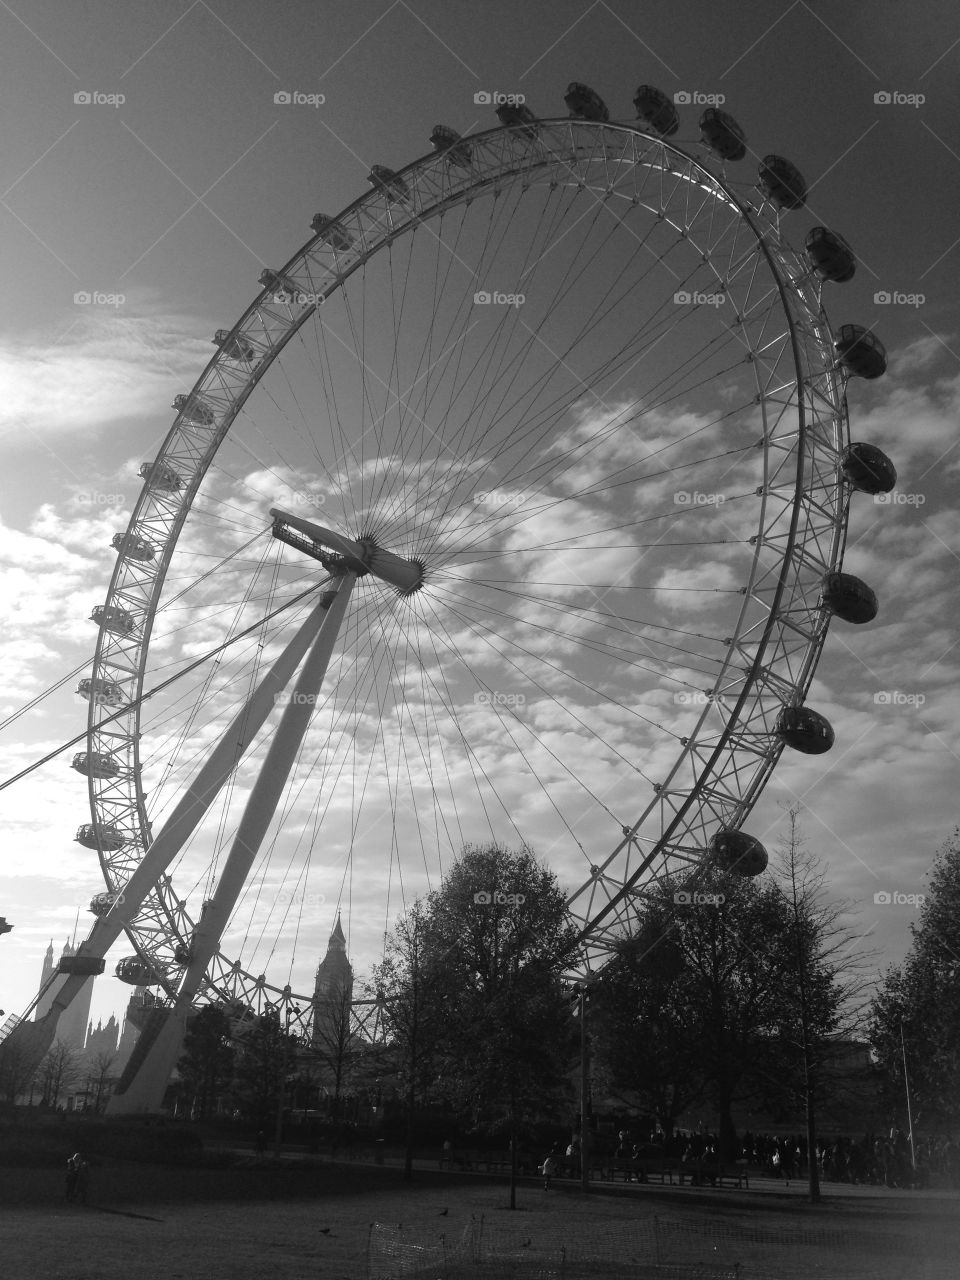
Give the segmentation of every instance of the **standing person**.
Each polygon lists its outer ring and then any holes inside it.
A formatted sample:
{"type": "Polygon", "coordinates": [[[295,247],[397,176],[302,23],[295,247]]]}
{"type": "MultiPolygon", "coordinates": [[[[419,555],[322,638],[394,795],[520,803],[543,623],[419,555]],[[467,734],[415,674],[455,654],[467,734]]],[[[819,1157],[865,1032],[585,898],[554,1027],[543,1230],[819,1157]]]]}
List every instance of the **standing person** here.
{"type": "Polygon", "coordinates": [[[69,1201],[73,1200],[76,1193],[77,1179],[77,1167],[75,1162],[81,1158],[78,1152],[76,1155],[68,1157],[66,1164],[66,1199],[69,1201]]]}
{"type": "Polygon", "coordinates": [[[552,1177],[556,1174],[557,1168],[557,1162],[556,1157],[552,1151],[544,1159],[541,1170],[544,1180],[544,1191],[549,1190],[552,1177]]]}
{"type": "Polygon", "coordinates": [[[72,1164],[73,1176],[73,1195],[68,1190],[68,1198],[77,1198],[82,1205],[87,1203],[87,1198],[89,1174],[89,1165],[82,1153],[76,1152],[69,1163],[72,1164]]]}
{"type": "Polygon", "coordinates": [[[264,1130],[259,1130],[256,1136],[255,1147],[255,1153],[258,1158],[262,1157],[265,1153],[266,1145],[264,1130]]]}

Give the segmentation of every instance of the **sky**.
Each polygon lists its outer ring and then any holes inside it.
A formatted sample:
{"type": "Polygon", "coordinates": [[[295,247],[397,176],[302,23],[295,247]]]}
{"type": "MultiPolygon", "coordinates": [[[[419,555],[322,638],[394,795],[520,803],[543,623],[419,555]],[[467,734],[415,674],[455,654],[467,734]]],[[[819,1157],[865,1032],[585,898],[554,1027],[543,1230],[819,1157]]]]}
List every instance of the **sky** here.
{"type": "MultiPolygon", "coordinates": [[[[784,829],[784,807],[799,804],[801,827],[877,971],[903,958],[933,852],[956,828],[959,517],[956,502],[960,354],[957,119],[960,18],[947,2],[836,7],[822,3],[526,3],[361,3],[347,8],[289,0],[270,9],[245,1],[154,3],[2,4],[4,130],[0,146],[0,218],[9,307],[0,324],[0,645],[0,718],[6,719],[91,658],[96,636],[89,609],[104,599],[115,559],[109,538],[125,527],[138,491],[137,467],[154,456],[173,419],[172,397],[190,389],[211,355],[214,330],[231,326],[258,293],[260,271],[286,261],[307,239],[312,216],[342,210],[366,190],[372,164],[399,168],[427,152],[436,122],[468,135],[497,123],[484,95],[522,94],[537,116],[566,116],[562,94],[574,78],[599,91],[616,121],[632,119],[636,86],[652,82],[680,101],[680,144],[699,155],[695,122],[703,103],[721,105],[745,128],[752,154],[786,154],[808,179],[808,206],[784,234],[796,245],[816,222],[843,233],[859,257],[855,280],[824,292],[831,322],[872,326],[889,352],[886,376],[848,384],[852,439],[874,442],[894,459],[900,479],[885,502],[859,496],[852,506],[845,566],[877,590],[881,613],[867,628],[833,626],[807,702],[830,715],[838,741],[827,757],[784,756],[746,826],[773,850],[784,829]]],[[[15,928],[0,940],[0,1007],[15,1013],[32,998],[47,942],[87,931],[89,897],[101,887],[95,855],[72,840],[86,814],[86,785],[63,754],[0,794],[6,848],[0,873],[0,911],[15,928]]],[[[276,863],[264,882],[305,909],[296,980],[307,981],[341,906],[359,970],[376,960],[379,934],[421,883],[399,853],[410,827],[394,813],[390,839],[374,824],[357,859],[343,856],[352,819],[343,779],[363,776],[356,733],[337,751],[315,744],[328,772],[329,852],[294,894],[276,863]]],[[[596,716],[585,732],[627,752],[628,720],[593,707],[557,675],[534,711],[538,748],[514,756],[501,719],[476,722],[476,740],[517,820],[496,833],[552,848],[554,813],[572,793],[565,771],[580,749],[572,718],[596,716]]],[[[330,515],[336,485],[305,458],[284,472],[279,452],[261,482],[237,448],[210,483],[203,510],[234,506],[238,530],[253,529],[282,477],[288,503],[307,490],[330,515]]],[[[82,730],[85,716],[72,679],[0,731],[0,776],[7,777],[82,730]]],[[[600,576],[619,573],[618,551],[600,551],[598,510],[566,493],[553,516],[587,521],[579,546],[600,576]]],[[[477,618],[464,612],[449,637],[504,699],[527,687],[490,674],[477,618]]],[[[589,437],[612,442],[600,468],[636,463],[614,455],[610,419],[586,404],[566,422],[563,442],[575,452],[589,437]]],[[[251,407],[251,422],[291,418],[310,365],[290,356],[291,381],[251,407]]],[[[692,388],[681,403],[646,420],[666,448],[708,411],[692,388]]],[[[173,778],[226,721],[227,693],[181,746],[173,778]]],[[[105,977],[94,994],[93,1020],[121,1009],[129,989],[105,977]]],[[[350,661],[371,652],[369,634],[357,628],[334,669],[350,689],[350,661]]],[[[394,325],[371,315],[369,348],[382,362],[394,325]]],[[[191,614],[192,653],[216,637],[203,612],[191,614]]],[[[559,553],[536,563],[567,605],[559,553]]],[[[571,654],[558,634],[533,651],[539,664],[571,654]]],[[[463,802],[464,838],[485,838],[478,807],[463,802]]],[[[555,864],[562,883],[573,889],[579,866],[558,847],[555,864]]],[[[552,313],[534,288],[524,315],[548,326],[552,313]]],[[[425,324],[427,294],[411,290],[410,328],[425,324]]],[[[597,665],[611,693],[622,678],[607,650],[597,665]]],[[[424,670],[466,679],[439,650],[424,670]]],[[[442,868],[439,843],[421,859],[431,885],[442,868]]],[[[641,710],[665,724],[664,703],[645,692],[641,710]]],[[[720,584],[737,564],[719,553],[709,563],[720,584]]],[[[201,533],[183,547],[185,561],[211,552],[201,533]]],[[[541,542],[562,536],[544,511],[536,528],[541,542]]],[[[640,300],[644,285],[635,262],[622,277],[640,300]]],[[[270,923],[250,912],[265,928],[257,959],[271,960],[270,923]]],[[[345,339],[350,316],[331,311],[330,332],[345,339]]],[[[553,607],[539,601],[522,618],[538,626],[553,607]]],[[[397,735],[380,740],[387,780],[397,735]]],[[[177,644],[172,626],[156,646],[158,661],[177,644]]],[[[598,292],[613,258],[581,287],[598,292]]],[[[637,743],[660,763],[646,723],[637,743]]],[[[607,605],[629,611],[635,602],[614,591],[607,605]]],[[[172,721],[182,732],[189,720],[171,704],[172,721]]],[[[411,718],[424,707],[408,693],[411,718]]]]}

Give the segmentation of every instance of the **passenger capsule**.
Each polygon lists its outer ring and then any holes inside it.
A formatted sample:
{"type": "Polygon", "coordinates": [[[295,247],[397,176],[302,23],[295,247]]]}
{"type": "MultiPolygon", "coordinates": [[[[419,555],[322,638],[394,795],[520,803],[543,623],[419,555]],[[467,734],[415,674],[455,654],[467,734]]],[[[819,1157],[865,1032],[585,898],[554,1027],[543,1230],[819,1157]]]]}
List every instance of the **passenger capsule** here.
{"type": "Polygon", "coordinates": [[[156,461],[152,463],[143,463],[138,471],[138,475],[147,483],[150,489],[163,492],[175,492],[183,488],[183,479],[177,471],[167,463],[162,461],[156,461]]]}
{"type": "Polygon", "coordinates": [[[215,344],[221,347],[225,356],[229,359],[237,361],[251,361],[255,358],[256,352],[254,346],[242,335],[231,335],[230,330],[218,329],[215,333],[213,340],[215,344]]]}
{"type": "Polygon", "coordinates": [[[106,916],[117,901],[122,895],[104,891],[96,894],[91,900],[89,906],[89,911],[98,917],[106,916]]]}
{"type": "Polygon", "coordinates": [[[352,235],[328,215],[324,213],[317,213],[311,221],[311,228],[321,241],[337,251],[345,251],[351,249],[355,243],[352,235]]]}
{"type": "Polygon", "coordinates": [[[120,706],[124,700],[124,692],[122,687],[119,683],[100,677],[88,677],[80,680],[77,687],[77,695],[100,706],[120,706]]]}
{"type": "Polygon", "coordinates": [[[199,397],[181,394],[176,396],[172,406],[181,414],[184,419],[194,423],[207,426],[213,424],[216,416],[212,408],[199,397]]]}
{"type": "Polygon", "coordinates": [[[531,138],[536,138],[538,122],[537,118],[525,103],[508,103],[496,105],[496,113],[502,125],[513,128],[531,138]]]}
{"type": "Polygon", "coordinates": [[[876,617],[878,610],[878,603],[876,595],[866,583],[853,575],[833,571],[826,574],[821,581],[821,605],[842,620],[854,624],[863,624],[871,621],[876,617]]]}
{"type": "Polygon", "coordinates": [[[280,272],[265,269],[258,278],[258,282],[268,291],[272,292],[273,296],[272,301],[282,304],[297,303],[301,293],[300,288],[296,281],[280,272]]]}
{"type": "Polygon", "coordinates": [[[679,127],[679,117],[675,104],[662,90],[650,85],[641,85],[637,90],[633,100],[639,119],[643,120],[653,132],[665,137],[675,134],[679,127]]]}
{"type": "Polygon", "coordinates": [[[156,969],[138,956],[131,956],[120,960],[117,964],[115,970],[116,977],[129,985],[142,986],[149,986],[159,984],[160,976],[156,969]]]}
{"type": "Polygon", "coordinates": [[[762,873],[768,865],[768,854],[762,843],[754,837],[740,830],[720,829],[711,840],[710,851],[715,861],[723,870],[747,877],[753,877],[762,873]]]}
{"type": "Polygon", "coordinates": [[[835,345],[843,368],[851,375],[870,380],[880,377],[886,371],[886,353],[882,343],[872,332],[858,325],[848,324],[840,326],[835,345]]]}
{"type": "Polygon", "coordinates": [[[409,190],[405,181],[394,171],[384,166],[374,165],[367,179],[375,188],[381,191],[386,195],[389,202],[393,203],[409,199],[409,190]]]}
{"type": "Polygon", "coordinates": [[[429,139],[434,148],[452,164],[465,168],[469,167],[472,161],[472,148],[469,143],[465,142],[457,132],[448,126],[439,124],[434,127],[429,139]]]}
{"type": "Polygon", "coordinates": [[[564,101],[572,117],[595,122],[605,123],[609,121],[609,111],[605,104],[598,94],[588,86],[578,82],[571,82],[564,97],[564,101]]]}
{"type": "Polygon", "coordinates": [[[759,167],[759,180],[761,188],[767,198],[779,208],[789,210],[801,208],[806,203],[807,185],[799,170],[788,160],[773,153],[764,157],[759,167]]]}
{"type": "Polygon", "coordinates": [[[837,283],[848,282],[856,272],[856,259],[852,249],[842,236],[822,226],[818,226],[811,229],[806,238],[805,245],[806,251],[816,273],[824,279],[837,283]]]}
{"type": "Polygon", "coordinates": [[[743,158],[746,153],[745,133],[732,116],[716,107],[708,107],[701,116],[700,123],[701,136],[705,144],[722,159],[735,161],[743,158]]]}
{"type": "Polygon", "coordinates": [[[835,738],[833,728],[825,717],[805,706],[788,706],[783,708],[777,720],[774,731],[784,744],[805,754],[817,755],[825,753],[832,748],[835,738]]]}
{"type": "Polygon", "coordinates": [[[101,848],[107,851],[116,851],[124,847],[127,842],[126,836],[116,827],[110,824],[98,823],[88,823],[80,826],[75,839],[85,847],[96,850],[101,848]]]}
{"type": "Polygon", "coordinates": [[[895,487],[897,480],[896,468],[888,456],[877,447],[865,442],[853,442],[845,448],[840,458],[840,471],[845,481],[854,489],[872,495],[889,492],[895,487]]]}
{"type": "Polygon", "coordinates": [[[133,534],[125,533],[117,533],[111,541],[113,548],[126,558],[144,562],[152,561],[155,557],[155,549],[147,540],[133,534]]]}
{"type": "Polygon", "coordinates": [[[135,626],[135,620],[133,614],[126,610],[116,606],[98,605],[93,608],[89,619],[104,630],[116,634],[130,635],[135,626]]]}
{"type": "Polygon", "coordinates": [[[85,776],[102,779],[112,778],[118,775],[120,771],[120,766],[112,756],[93,752],[82,752],[74,755],[71,767],[85,776]]]}

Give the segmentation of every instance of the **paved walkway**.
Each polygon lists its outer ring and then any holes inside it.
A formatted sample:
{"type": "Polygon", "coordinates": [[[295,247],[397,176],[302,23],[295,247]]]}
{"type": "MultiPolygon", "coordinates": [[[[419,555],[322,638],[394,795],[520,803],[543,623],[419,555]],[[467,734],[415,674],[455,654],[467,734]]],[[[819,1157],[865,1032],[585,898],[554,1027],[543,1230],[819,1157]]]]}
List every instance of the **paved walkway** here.
{"type": "MultiPolygon", "coordinates": [[[[643,1183],[590,1179],[591,1189],[628,1194],[671,1193],[679,1197],[702,1196],[723,1198],[759,1195],[805,1199],[809,1194],[806,1179],[787,1179],[749,1174],[749,1187],[698,1185],[653,1181],[643,1183]]],[[[868,1199],[919,1202],[960,1200],[960,1189],[936,1187],[919,1190],[821,1180],[820,1191],[824,1199],[868,1199]]],[[[329,1153],[312,1153],[294,1147],[282,1149],[280,1160],[322,1165],[331,1163],[400,1169],[404,1166],[404,1158],[391,1151],[378,1160],[368,1152],[359,1153],[354,1158],[346,1148],[339,1150],[334,1160],[329,1153]]],[[[417,1173],[432,1173],[439,1177],[470,1178],[506,1182],[509,1175],[481,1170],[440,1169],[435,1158],[415,1158],[412,1165],[417,1173]]],[[[576,1189],[579,1185],[578,1180],[557,1178],[553,1181],[558,1188],[576,1189]]],[[[251,1147],[232,1146],[228,1149],[235,1154],[253,1155],[251,1147]]],[[[533,1183],[541,1180],[536,1175],[521,1175],[521,1183],[533,1183]]],[[[268,1163],[274,1159],[272,1151],[260,1159],[268,1163]]]]}

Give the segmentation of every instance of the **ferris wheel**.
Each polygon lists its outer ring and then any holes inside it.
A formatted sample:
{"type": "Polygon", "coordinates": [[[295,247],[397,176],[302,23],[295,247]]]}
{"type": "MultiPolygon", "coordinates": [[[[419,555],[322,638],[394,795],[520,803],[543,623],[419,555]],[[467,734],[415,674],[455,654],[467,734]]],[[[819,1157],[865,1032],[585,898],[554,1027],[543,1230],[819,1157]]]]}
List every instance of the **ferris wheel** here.
{"type": "Polygon", "coordinates": [[[91,814],[76,839],[98,853],[106,887],[90,904],[97,919],[68,986],[125,931],[134,949],[117,974],[151,991],[152,1014],[117,1096],[117,1107],[147,1107],[165,1082],[186,1008],[216,998],[252,1010],[282,1006],[307,1029],[319,907],[343,907],[355,947],[374,953],[393,918],[438,879],[466,842],[526,843],[558,870],[591,967],[630,926],[639,899],[663,878],[714,860],[755,875],[767,856],[742,826],[784,748],[820,753],[834,741],[828,717],[805,703],[831,617],[868,622],[877,610],[871,589],[841,569],[851,495],[892,489],[896,472],[879,449],[849,442],[844,389],[850,376],[879,377],[886,363],[877,338],[854,324],[831,330],[821,295],[853,274],[854,256],[841,236],[817,226],[793,249],[780,229],[805,206],[804,179],[788,160],[769,154],[743,178],[746,138],[732,116],[711,107],[682,146],[675,105],[650,85],[637,90],[638,120],[614,124],[598,95],[576,83],[566,93],[569,118],[539,119],[517,101],[499,103],[500,127],[466,137],[437,125],[431,153],[397,171],[374,165],[369,190],[338,214],[314,216],[310,239],[283,265],[264,269],[256,296],[233,326],[216,331],[214,355],[194,386],[175,397],[176,418],[158,454],[141,467],[142,486],[102,605],[92,671],[79,688],[90,701],[87,748],[72,763],[88,779],[91,814]]]}

